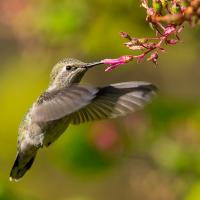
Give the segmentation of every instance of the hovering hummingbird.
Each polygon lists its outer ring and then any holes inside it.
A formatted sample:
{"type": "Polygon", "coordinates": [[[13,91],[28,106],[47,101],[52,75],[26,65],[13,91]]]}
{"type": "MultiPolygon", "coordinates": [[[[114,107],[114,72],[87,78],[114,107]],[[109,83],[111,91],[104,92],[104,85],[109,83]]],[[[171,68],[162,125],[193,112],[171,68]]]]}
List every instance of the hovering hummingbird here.
{"type": "Polygon", "coordinates": [[[70,124],[74,124],[77,125],[81,123],[90,121],[110,118],[114,118],[126,115],[133,112],[139,108],[143,107],[145,103],[149,102],[154,95],[156,88],[153,84],[145,82],[125,82],[113,84],[102,87],[95,87],[87,85],[80,85],[78,84],[85,73],[91,68],[104,63],[102,61],[91,63],[85,63],[75,59],[69,58],[62,60],[55,65],[51,73],[49,88],[35,101],[22,121],[19,128],[17,155],[10,174],[10,180],[14,180],[16,181],[21,178],[32,165],[38,150],[44,146],[48,147],[51,144],[65,131],[70,124]]]}

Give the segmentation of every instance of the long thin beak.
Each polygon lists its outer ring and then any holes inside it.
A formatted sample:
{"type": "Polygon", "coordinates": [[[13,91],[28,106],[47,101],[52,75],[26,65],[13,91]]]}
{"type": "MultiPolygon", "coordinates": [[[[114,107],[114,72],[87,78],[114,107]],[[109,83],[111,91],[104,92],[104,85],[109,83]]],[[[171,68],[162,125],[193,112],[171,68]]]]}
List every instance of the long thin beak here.
{"type": "Polygon", "coordinates": [[[97,61],[99,62],[87,63],[85,66],[85,67],[90,68],[91,68],[97,65],[103,64],[103,62],[101,61],[97,61]]]}

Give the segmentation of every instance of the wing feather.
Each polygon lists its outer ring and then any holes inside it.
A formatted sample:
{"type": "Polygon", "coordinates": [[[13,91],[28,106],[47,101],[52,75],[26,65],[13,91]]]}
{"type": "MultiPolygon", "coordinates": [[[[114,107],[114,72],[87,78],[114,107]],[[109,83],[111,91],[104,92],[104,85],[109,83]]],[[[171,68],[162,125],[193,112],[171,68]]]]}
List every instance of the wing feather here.
{"type": "MultiPolygon", "coordinates": [[[[32,120],[36,122],[45,122],[59,119],[64,117],[76,111],[90,103],[90,102],[95,96],[99,89],[88,86],[84,86],[74,85],[73,86],[62,88],[62,89],[49,92],[46,92],[42,95],[40,97],[37,104],[33,107],[32,114],[32,120]]],[[[83,113],[80,113],[83,122],[87,120],[87,117],[83,117],[83,113]]],[[[77,123],[79,123],[79,121],[77,118],[77,123]]]]}
{"type": "Polygon", "coordinates": [[[93,100],[88,104],[72,114],[72,119],[71,124],[79,124],[85,122],[102,119],[110,118],[114,118],[126,115],[135,111],[141,108],[152,99],[153,95],[154,97],[156,88],[153,84],[145,82],[126,82],[122,83],[113,84],[105,87],[98,88],[98,92],[93,100]]]}

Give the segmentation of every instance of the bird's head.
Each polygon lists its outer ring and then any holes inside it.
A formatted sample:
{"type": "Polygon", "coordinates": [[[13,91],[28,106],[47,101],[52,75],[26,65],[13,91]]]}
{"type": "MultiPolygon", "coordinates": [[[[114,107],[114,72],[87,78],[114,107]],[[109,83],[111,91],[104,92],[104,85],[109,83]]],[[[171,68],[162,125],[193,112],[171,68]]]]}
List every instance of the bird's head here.
{"type": "Polygon", "coordinates": [[[63,87],[65,86],[73,84],[71,83],[76,83],[80,82],[81,79],[87,70],[97,65],[103,64],[101,61],[97,62],[89,63],[85,63],[76,59],[71,58],[67,58],[58,62],[53,68],[51,74],[51,80],[50,87],[63,87]]]}

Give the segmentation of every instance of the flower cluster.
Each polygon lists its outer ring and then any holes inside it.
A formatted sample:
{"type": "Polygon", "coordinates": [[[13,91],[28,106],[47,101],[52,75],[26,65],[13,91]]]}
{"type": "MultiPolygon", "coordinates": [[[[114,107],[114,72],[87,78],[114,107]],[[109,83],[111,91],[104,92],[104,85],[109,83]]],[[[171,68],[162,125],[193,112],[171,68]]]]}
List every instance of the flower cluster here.
{"type": "Polygon", "coordinates": [[[120,32],[120,36],[128,40],[124,45],[128,48],[133,51],[139,50],[141,54],[135,55],[123,56],[117,59],[108,59],[102,60],[102,62],[109,65],[106,71],[109,71],[115,68],[119,65],[124,64],[134,59],[135,59],[139,62],[143,61],[148,54],[147,60],[152,62],[156,65],[160,53],[165,52],[165,45],[176,45],[180,40],[179,34],[183,29],[183,23],[188,21],[190,25],[193,26],[200,24],[200,0],[152,0],[150,5],[149,0],[141,0],[141,6],[146,9],[146,15],[147,15],[146,19],[155,32],[155,37],[147,38],[148,37],[140,38],[136,38],[131,36],[125,32],[120,32]]]}

